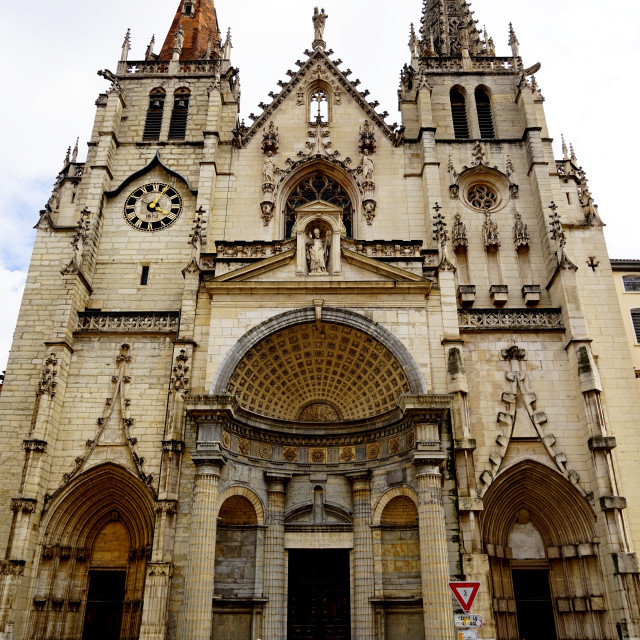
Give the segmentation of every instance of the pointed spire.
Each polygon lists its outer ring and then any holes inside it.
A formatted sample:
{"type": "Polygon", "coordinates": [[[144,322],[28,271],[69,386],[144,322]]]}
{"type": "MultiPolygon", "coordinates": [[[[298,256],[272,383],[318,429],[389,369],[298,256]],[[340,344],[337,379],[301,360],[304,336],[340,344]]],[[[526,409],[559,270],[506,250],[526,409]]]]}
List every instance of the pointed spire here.
{"type": "Polygon", "coordinates": [[[411,52],[412,61],[419,58],[420,52],[420,46],[419,41],[416,35],[413,22],[410,26],[410,36],[408,44],[411,52]]]}
{"type": "Polygon", "coordinates": [[[513,27],[512,23],[509,23],[509,39],[508,43],[512,50],[513,57],[519,57],[519,43],[513,27]]]}
{"type": "Polygon", "coordinates": [[[145,55],[145,60],[150,60],[154,59],[154,54],[155,38],[155,34],[153,34],[150,42],[146,50],[145,55]]]}
{"type": "Polygon", "coordinates": [[[564,161],[569,160],[569,154],[567,146],[563,134],[561,134],[562,146],[563,157],[564,161]]]}
{"type": "Polygon", "coordinates": [[[217,51],[221,40],[216,11],[213,0],[180,0],[178,7],[171,26],[168,32],[158,58],[160,60],[171,60],[176,50],[176,45],[180,44],[178,55],[180,60],[197,60],[207,57],[210,37],[213,52],[217,51]],[[176,42],[175,34],[180,31],[182,27],[182,33],[178,39],[182,42],[176,42]]]}
{"type": "MultiPolygon", "coordinates": [[[[465,0],[448,1],[444,0],[423,0],[422,15],[420,25],[420,35],[423,52],[427,50],[433,51],[434,55],[451,56],[459,56],[464,49],[471,55],[485,55],[485,48],[469,3],[465,0]]],[[[485,42],[489,36],[485,33],[485,42]]]]}
{"type": "Polygon", "coordinates": [[[78,137],[75,144],[71,157],[71,162],[74,163],[77,161],[79,142],[79,137],[78,137]]]}
{"type": "Polygon", "coordinates": [[[71,147],[69,146],[66,153],[65,158],[63,162],[63,168],[65,168],[69,165],[70,161],[71,151],[71,147]]]}
{"type": "Polygon", "coordinates": [[[131,35],[130,29],[127,29],[124,39],[122,47],[121,61],[127,61],[128,58],[128,54],[131,49],[130,35],[131,35]]]}

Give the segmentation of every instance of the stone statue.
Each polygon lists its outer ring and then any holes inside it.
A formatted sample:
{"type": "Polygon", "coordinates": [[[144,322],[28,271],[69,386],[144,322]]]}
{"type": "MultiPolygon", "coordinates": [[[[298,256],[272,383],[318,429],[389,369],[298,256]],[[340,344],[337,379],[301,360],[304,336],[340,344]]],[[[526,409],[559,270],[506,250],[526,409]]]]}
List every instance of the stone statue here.
{"type": "Polygon", "coordinates": [[[363,177],[365,181],[373,181],[374,164],[373,160],[369,154],[369,152],[366,148],[363,153],[362,159],[362,163],[363,177]]]}
{"type": "Polygon", "coordinates": [[[323,239],[319,228],[314,228],[312,233],[310,233],[306,242],[307,250],[307,259],[310,274],[327,273],[327,268],[326,268],[330,243],[327,233],[323,239]]]}
{"type": "Polygon", "coordinates": [[[263,183],[267,183],[274,184],[275,166],[272,156],[273,154],[270,150],[265,157],[263,171],[262,173],[263,177],[263,183]]]}
{"type": "Polygon", "coordinates": [[[185,37],[185,33],[181,24],[180,24],[177,30],[174,35],[174,50],[180,53],[183,47],[185,37]]]}
{"type": "Polygon", "coordinates": [[[328,14],[326,14],[324,8],[320,11],[319,11],[318,7],[315,7],[313,16],[314,34],[315,40],[322,40],[326,21],[328,14]]]}

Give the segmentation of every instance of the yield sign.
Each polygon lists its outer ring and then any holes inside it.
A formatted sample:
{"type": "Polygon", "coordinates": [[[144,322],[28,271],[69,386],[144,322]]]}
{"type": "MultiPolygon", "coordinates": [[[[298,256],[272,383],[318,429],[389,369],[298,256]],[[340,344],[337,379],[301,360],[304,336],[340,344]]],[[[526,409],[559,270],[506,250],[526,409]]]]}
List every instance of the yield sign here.
{"type": "Polygon", "coordinates": [[[448,583],[449,587],[453,593],[456,599],[465,613],[467,613],[471,610],[480,587],[481,582],[467,582],[456,581],[448,583]]]}

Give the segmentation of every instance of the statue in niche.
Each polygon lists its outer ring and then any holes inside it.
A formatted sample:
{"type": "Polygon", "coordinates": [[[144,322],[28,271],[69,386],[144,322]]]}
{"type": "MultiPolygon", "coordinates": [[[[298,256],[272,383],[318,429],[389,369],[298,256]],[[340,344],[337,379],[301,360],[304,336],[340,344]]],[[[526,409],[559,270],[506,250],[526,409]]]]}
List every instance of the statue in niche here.
{"type": "Polygon", "coordinates": [[[368,149],[363,150],[362,163],[362,169],[363,177],[365,181],[373,181],[374,162],[369,153],[368,149]]]}
{"type": "Polygon", "coordinates": [[[327,233],[323,239],[320,229],[316,227],[312,232],[308,234],[308,238],[306,241],[306,248],[308,266],[310,274],[323,274],[327,273],[327,265],[330,240],[327,233]]]}
{"type": "Polygon", "coordinates": [[[269,150],[265,156],[263,171],[262,173],[263,177],[263,183],[267,183],[274,184],[275,169],[275,165],[273,159],[273,153],[269,150]]]}
{"type": "Polygon", "coordinates": [[[324,7],[320,12],[317,6],[314,10],[313,19],[312,17],[314,28],[314,36],[316,40],[322,40],[326,21],[328,16],[325,12],[324,7]]]}

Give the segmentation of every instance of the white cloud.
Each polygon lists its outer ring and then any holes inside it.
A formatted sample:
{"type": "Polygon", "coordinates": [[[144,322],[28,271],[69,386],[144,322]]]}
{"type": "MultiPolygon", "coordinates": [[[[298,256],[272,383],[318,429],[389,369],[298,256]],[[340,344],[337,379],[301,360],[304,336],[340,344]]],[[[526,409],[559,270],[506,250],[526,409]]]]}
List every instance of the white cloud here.
{"type": "Polygon", "coordinates": [[[2,302],[2,312],[0,315],[0,371],[4,371],[6,367],[8,355],[12,340],[26,278],[26,274],[21,271],[14,271],[8,270],[0,265],[0,299],[2,302]]]}

